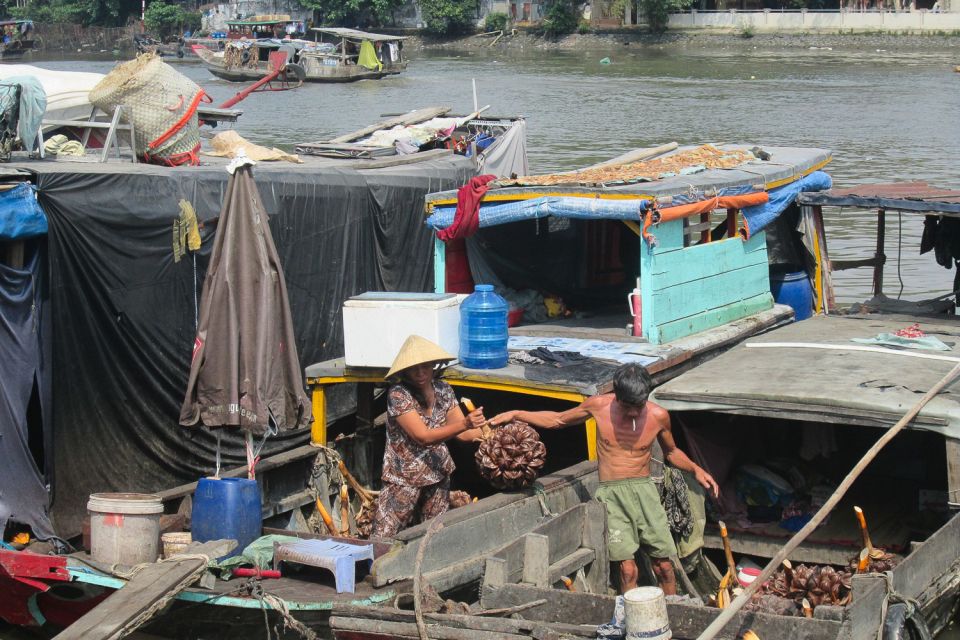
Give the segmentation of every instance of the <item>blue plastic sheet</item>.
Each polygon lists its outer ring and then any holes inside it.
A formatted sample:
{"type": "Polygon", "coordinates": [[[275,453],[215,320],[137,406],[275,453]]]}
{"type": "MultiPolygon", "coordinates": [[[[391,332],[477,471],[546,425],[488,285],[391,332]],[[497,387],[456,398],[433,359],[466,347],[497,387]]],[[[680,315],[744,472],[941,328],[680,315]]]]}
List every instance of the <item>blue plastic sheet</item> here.
{"type": "Polygon", "coordinates": [[[796,198],[800,192],[814,192],[830,189],[832,185],[832,179],[828,174],[822,171],[816,171],[799,180],[770,191],[768,203],[746,208],[742,210],[748,236],[752,235],[761,231],[780,215],[796,198]]]}
{"type": "MultiPolygon", "coordinates": [[[[523,220],[542,218],[550,216],[566,218],[628,220],[639,221],[642,213],[646,211],[652,201],[644,199],[616,200],[593,198],[553,196],[495,204],[482,204],[479,213],[479,227],[483,228],[523,220]]],[[[746,185],[721,189],[709,194],[694,192],[672,196],[668,204],[661,202],[661,207],[677,206],[710,198],[715,196],[742,195],[756,190],[751,186],[746,185]]],[[[436,207],[433,214],[426,221],[427,225],[436,230],[444,229],[452,224],[456,209],[454,205],[436,207]]]]}
{"type": "Polygon", "coordinates": [[[38,203],[34,193],[35,188],[27,183],[19,183],[15,188],[0,193],[0,240],[18,240],[47,234],[48,227],[46,215],[38,203]]]}

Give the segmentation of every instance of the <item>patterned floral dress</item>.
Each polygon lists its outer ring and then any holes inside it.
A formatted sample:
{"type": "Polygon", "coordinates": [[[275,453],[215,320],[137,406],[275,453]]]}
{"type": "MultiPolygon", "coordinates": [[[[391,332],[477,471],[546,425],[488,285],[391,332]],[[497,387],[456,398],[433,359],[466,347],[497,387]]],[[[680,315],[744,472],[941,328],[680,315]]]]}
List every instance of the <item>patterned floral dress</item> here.
{"type": "Polygon", "coordinates": [[[449,490],[450,478],[455,466],[446,444],[442,442],[430,445],[421,445],[409,436],[397,421],[397,417],[415,410],[429,430],[445,426],[447,414],[456,404],[456,398],[450,385],[440,380],[433,380],[435,400],[432,412],[418,402],[404,385],[394,385],[388,390],[387,411],[387,441],[383,460],[382,487],[373,521],[372,537],[389,538],[408,526],[418,507],[424,522],[444,513],[449,505],[449,490]]]}

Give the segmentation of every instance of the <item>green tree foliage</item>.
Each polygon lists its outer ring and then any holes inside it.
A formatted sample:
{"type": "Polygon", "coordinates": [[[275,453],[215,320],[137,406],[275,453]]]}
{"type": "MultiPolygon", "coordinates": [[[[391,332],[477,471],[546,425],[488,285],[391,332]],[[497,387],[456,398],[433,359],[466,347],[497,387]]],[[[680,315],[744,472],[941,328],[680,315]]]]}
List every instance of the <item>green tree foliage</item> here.
{"type": "Polygon", "coordinates": [[[171,34],[179,32],[181,24],[185,21],[186,13],[179,5],[166,3],[160,0],[155,0],[147,6],[144,18],[145,26],[148,32],[163,38],[171,34]]]}
{"type": "Polygon", "coordinates": [[[484,28],[486,32],[501,31],[505,29],[508,21],[508,17],[506,13],[498,12],[490,12],[485,18],[484,28]]]}
{"type": "Polygon", "coordinates": [[[661,34],[667,30],[667,26],[669,13],[683,10],[688,8],[693,4],[693,0],[639,0],[641,8],[645,16],[650,31],[657,34],[661,34]]]}
{"type": "Polygon", "coordinates": [[[572,33],[576,30],[579,24],[579,14],[572,0],[554,0],[548,8],[541,25],[544,35],[551,37],[555,37],[572,33]]]}
{"type": "Polygon", "coordinates": [[[85,26],[93,25],[110,27],[123,25],[129,16],[140,17],[140,0],[29,0],[25,6],[19,7],[10,6],[10,14],[14,17],[31,19],[37,22],[79,24],[85,26]]]}
{"type": "Polygon", "coordinates": [[[327,26],[370,27],[388,26],[394,23],[394,12],[404,4],[404,0],[301,0],[300,5],[315,10],[318,18],[317,24],[327,26]]]}
{"type": "Polygon", "coordinates": [[[418,0],[425,24],[425,30],[430,33],[440,35],[449,35],[466,33],[472,30],[476,16],[476,0],[418,0]]]}

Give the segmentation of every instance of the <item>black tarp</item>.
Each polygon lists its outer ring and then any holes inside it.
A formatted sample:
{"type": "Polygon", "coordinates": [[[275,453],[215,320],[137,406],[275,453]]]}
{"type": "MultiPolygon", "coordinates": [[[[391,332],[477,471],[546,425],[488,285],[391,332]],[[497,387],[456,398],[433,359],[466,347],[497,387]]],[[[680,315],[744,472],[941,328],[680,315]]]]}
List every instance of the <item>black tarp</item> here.
{"type": "MultiPolygon", "coordinates": [[[[36,177],[40,200],[49,217],[53,347],[54,470],[56,474],[52,510],[59,533],[78,533],[88,494],[101,491],[154,491],[194,480],[214,469],[215,440],[207,430],[186,430],[176,425],[188,375],[196,325],[196,305],[228,176],[223,166],[173,169],[139,166],[56,165],[36,177]],[[193,263],[190,255],[175,263],[172,248],[173,227],[181,197],[194,204],[204,242],[193,263]]],[[[423,204],[426,193],[457,187],[474,174],[472,163],[461,157],[369,171],[309,163],[301,166],[258,164],[256,179],[284,271],[301,363],[308,364],[342,355],[341,301],[366,290],[424,291],[432,288],[432,235],[424,225],[423,204]]],[[[303,430],[284,433],[268,441],[264,456],[304,443],[310,435],[303,430]]],[[[240,465],[245,459],[241,436],[228,433],[223,442],[224,465],[240,465]]]]}
{"type": "Polygon", "coordinates": [[[43,431],[43,420],[49,414],[50,402],[49,372],[50,354],[47,293],[43,284],[44,238],[24,240],[24,259],[22,268],[0,263],[0,391],[0,463],[4,467],[0,477],[0,535],[9,520],[30,526],[36,536],[44,539],[54,534],[47,511],[48,495],[44,471],[41,467],[44,448],[49,448],[49,432],[43,431]]]}

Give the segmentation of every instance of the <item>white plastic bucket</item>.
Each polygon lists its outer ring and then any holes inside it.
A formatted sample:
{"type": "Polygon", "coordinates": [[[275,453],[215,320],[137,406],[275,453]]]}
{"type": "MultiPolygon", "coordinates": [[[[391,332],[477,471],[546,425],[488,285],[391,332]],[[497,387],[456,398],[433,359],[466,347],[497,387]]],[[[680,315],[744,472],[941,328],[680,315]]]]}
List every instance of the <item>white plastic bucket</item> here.
{"type": "Polygon", "coordinates": [[[669,640],[672,636],[669,624],[664,594],[661,588],[645,586],[632,589],[623,594],[624,600],[626,635],[626,640],[669,640]]]}
{"type": "Polygon", "coordinates": [[[90,533],[91,537],[91,555],[93,560],[106,564],[133,565],[157,561],[158,556],[160,533],[160,519],[163,509],[162,499],[154,494],[120,493],[91,494],[87,506],[91,519],[90,533]]]}

